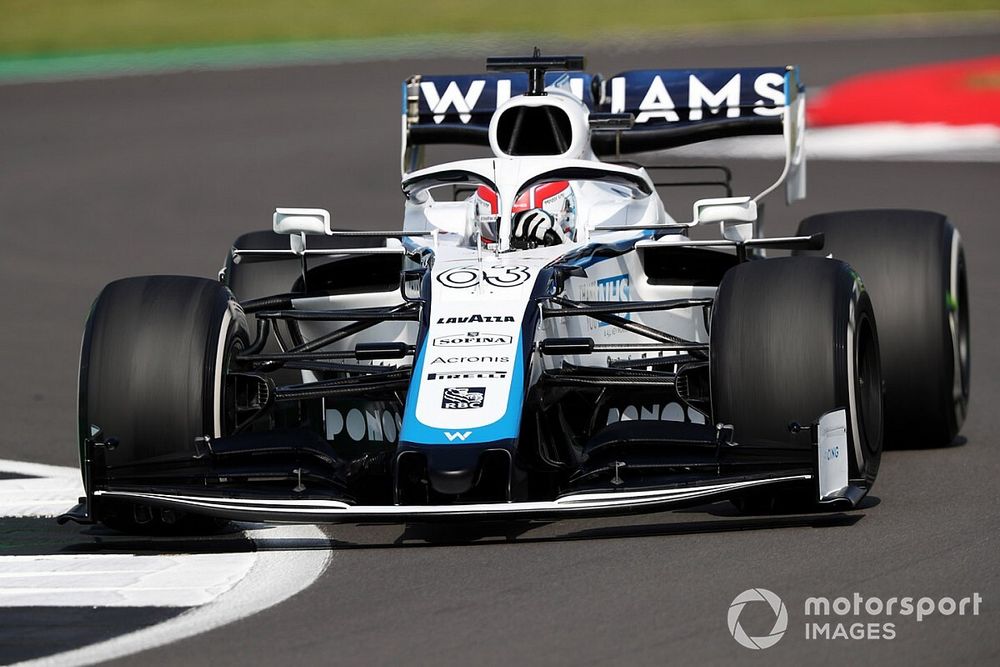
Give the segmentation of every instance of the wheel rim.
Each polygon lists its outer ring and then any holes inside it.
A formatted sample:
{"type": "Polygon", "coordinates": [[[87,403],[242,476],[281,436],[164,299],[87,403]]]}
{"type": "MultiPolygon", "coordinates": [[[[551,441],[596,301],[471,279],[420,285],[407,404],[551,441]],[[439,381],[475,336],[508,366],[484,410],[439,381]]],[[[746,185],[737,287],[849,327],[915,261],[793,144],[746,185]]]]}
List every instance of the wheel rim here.
{"type": "Polygon", "coordinates": [[[968,289],[964,253],[959,253],[957,272],[958,282],[956,310],[956,338],[959,381],[961,395],[955,397],[960,417],[964,419],[966,402],[970,393],[970,373],[971,365],[970,342],[970,328],[968,298],[968,289]]]}
{"type": "Polygon", "coordinates": [[[246,349],[247,343],[238,332],[228,344],[224,358],[224,363],[222,372],[221,395],[223,435],[230,435],[236,432],[240,422],[236,396],[232,393],[228,378],[230,371],[242,370],[234,367],[234,359],[246,349]]]}
{"type": "Polygon", "coordinates": [[[855,378],[857,398],[857,407],[858,433],[862,435],[866,461],[863,469],[859,464],[859,472],[870,482],[877,470],[880,446],[883,436],[882,376],[877,345],[871,320],[867,313],[861,317],[857,327],[857,343],[855,347],[855,378]]]}

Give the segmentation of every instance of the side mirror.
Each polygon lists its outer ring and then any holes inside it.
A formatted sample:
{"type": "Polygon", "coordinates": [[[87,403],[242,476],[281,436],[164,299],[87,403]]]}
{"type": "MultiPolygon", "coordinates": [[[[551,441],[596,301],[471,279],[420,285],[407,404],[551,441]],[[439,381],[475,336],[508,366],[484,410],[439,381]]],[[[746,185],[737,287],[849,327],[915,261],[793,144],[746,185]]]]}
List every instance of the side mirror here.
{"type": "Polygon", "coordinates": [[[315,234],[332,235],[332,230],[330,224],[330,213],[324,209],[302,208],[276,208],[273,217],[273,232],[280,234],[315,234]]]}
{"type": "Polygon", "coordinates": [[[273,232],[280,234],[290,234],[290,249],[297,254],[304,254],[306,247],[306,235],[332,235],[333,231],[330,224],[330,213],[324,209],[302,208],[276,208],[273,217],[273,232]]]}
{"type": "Polygon", "coordinates": [[[493,244],[499,242],[500,236],[500,215],[494,215],[492,216],[481,216],[478,230],[480,238],[492,239],[493,244]]]}
{"type": "Polygon", "coordinates": [[[707,198],[694,202],[694,221],[697,225],[720,222],[723,237],[729,240],[740,242],[753,238],[755,225],[758,218],[757,202],[748,197],[707,198]]]}

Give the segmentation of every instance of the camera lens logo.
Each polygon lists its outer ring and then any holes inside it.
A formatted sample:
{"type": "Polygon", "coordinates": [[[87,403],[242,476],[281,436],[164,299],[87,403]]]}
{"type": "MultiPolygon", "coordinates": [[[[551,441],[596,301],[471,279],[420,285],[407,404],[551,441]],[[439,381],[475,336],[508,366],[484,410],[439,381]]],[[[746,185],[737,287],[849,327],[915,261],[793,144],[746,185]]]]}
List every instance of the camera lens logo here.
{"type": "MultiPolygon", "coordinates": [[[[781,639],[787,628],[788,622],[788,616],[786,608],[781,599],[774,593],[766,589],[755,588],[744,591],[735,597],[730,606],[727,617],[729,630],[734,639],[741,645],[747,648],[756,650],[769,648],[777,643],[781,639]],[[745,632],[740,623],[740,617],[748,603],[763,602],[768,605],[775,618],[773,626],[767,635],[755,637],[751,637],[745,632]]],[[[761,607],[761,605],[751,605],[752,609],[761,607]]]]}

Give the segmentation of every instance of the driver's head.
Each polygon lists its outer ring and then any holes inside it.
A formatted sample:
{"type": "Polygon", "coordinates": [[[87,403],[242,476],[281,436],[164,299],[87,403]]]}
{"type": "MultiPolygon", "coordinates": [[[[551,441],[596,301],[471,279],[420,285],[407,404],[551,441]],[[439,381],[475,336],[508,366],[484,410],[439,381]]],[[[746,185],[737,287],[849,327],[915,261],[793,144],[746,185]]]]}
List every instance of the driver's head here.
{"type": "MultiPolygon", "coordinates": [[[[572,241],[576,238],[576,199],[568,181],[554,181],[534,186],[521,193],[515,201],[512,210],[513,218],[518,219],[519,215],[534,209],[540,209],[549,215],[563,238],[572,241]]],[[[491,236],[496,228],[494,223],[500,213],[498,195],[493,189],[486,186],[479,186],[468,200],[470,225],[474,233],[478,232],[485,243],[491,243],[497,240],[491,236]]]]}
{"type": "Polygon", "coordinates": [[[554,181],[531,187],[519,195],[513,207],[512,213],[515,218],[521,213],[533,209],[541,209],[548,213],[552,218],[557,228],[562,232],[562,236],[571,241],[575,240],[576,223],[576,202],[575,197],[568,181],[554,181]]]}

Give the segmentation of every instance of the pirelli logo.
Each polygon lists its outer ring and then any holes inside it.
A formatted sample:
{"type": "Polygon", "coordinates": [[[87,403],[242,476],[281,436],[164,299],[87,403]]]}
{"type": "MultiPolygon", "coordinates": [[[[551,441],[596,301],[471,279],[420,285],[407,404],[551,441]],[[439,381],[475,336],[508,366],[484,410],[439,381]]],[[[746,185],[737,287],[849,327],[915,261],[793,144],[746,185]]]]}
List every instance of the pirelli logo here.
{"type": "Polygon", "coordinates": [[[429,373],[426,379],[430,380],[476,379],[504,379],[508,376],[506,371],[480,371],[476,372],[463,372],[441,373],[429,373]]]}

